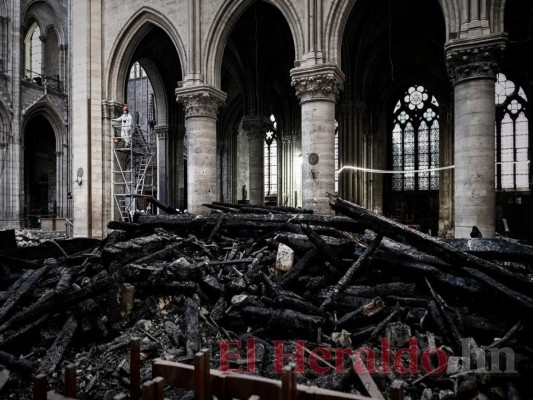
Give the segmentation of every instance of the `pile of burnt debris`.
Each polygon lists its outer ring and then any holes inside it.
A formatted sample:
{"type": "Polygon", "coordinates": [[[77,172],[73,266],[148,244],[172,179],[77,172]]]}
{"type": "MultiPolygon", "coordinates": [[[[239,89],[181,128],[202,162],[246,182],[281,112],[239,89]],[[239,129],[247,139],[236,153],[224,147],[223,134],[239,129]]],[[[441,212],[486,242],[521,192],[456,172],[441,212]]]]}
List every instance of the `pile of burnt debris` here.
{"type": "MultiPolygon", "coordinates": [[[[213,210],[211,214],[136,215],[134,222],[109,222],[112,233],[102,242],[90,239],[50,240],[37,246],[0,250],[0,398],[31,399],[31,376],[45,372],[53,389],[62,391],[61,368],[75,363],[78,373],[78,399],[112,399],[117,393],[129,391],[129,338],[142,337],[143,377],[149,379],[151,359],[159,358],[192,363],[195,352],[201,348],[211,349],[211,367],[277,378],[280,363],[294,362],[300,383],[378,398],[445,399],[526,399],[533,391],[533,346],[531,342],[533,307],[533,249],[519,244],[487,239],[439,240],[372,213],[336,197],[330,201],[336,216],[322,216],[302,209],[217,203],[205,205],[213,210]]],[[[167,398],[192,398],[190,393],[166,390],[167,398]]]]}

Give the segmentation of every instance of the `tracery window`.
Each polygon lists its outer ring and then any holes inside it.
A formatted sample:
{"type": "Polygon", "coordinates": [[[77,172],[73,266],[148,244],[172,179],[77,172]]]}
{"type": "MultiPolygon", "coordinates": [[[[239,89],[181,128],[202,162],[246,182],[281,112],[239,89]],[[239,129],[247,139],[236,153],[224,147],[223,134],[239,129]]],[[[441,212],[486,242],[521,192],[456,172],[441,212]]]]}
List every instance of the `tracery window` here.
{"type": "Polygon", "coordinates": [[[496,188],[500,190],[528,190],[529,184],[529,162],[528,158],[529,146],[529,134],[527,112],[528,101],[524,90],[503,74],[499,72],[495,88],[496,118],[496,188]]]}
{"type": "Polygon", "coordinates": [[[41,39],[41,33],[38,23],[34,22],[29,29],[25,39],[25,76],[29,79],[41,79],[42,69],[43,45],[41,39]]]}
{"type": "Polygon", "coordinates": [[[394,171],[402,171],[402,173],[393,174],[392,187],[393,191],[430,190],[439,190],[439,176],[438,171],[426,171],[439,167],[439,114],[438,110],[439,104],[435,97],[423,85],[416,85],[409,88],[395,106],[393,113],[392,148],[392,165],[394,171]],[[424,170],[421,172],[413,172],[417,170],[424,170]]]}
{"type": "Polygon", "coordinates": [[[277,180],[278,176],[277,167],[277,137],[276,133],[277,127],[277,123],[274,115],[270,115],[270,119],[272,123],[273,129],[267,132],[266,135],[264,145],[264,191],[266,197],[277,195],[277,180]]]}

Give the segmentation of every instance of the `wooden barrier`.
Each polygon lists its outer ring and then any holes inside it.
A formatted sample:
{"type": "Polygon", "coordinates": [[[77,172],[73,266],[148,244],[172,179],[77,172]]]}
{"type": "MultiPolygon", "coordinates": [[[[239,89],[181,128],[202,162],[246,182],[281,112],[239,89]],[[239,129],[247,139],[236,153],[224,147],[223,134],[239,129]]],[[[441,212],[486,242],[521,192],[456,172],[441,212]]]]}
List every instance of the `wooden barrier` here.
{"type": "Polygon", "coordinates": [[[195,400],[206,400],[214,396],[220,399],[229,399],[238,398],[242,399],[295,400],[372,400],[371,398],[296,384],[296,377],[292,367],[285,367],[282,377],[282,382],[257,376],[223,372],[209,369],[209,350],[203,350],[195,355],[195,366],[157,359],[152,366],[152,377],[162,377],[169,386],[195,391],[195,400]]]}
{"type": "Polygon", "coordinates": [[[48,382],[46,374],[39,374],[34,378],[33,391],[33,400],[75,400],[76,392],[76,382],[77,378],[75,365],[70,365],[66,366],[64,373],[65,394],[63,395],[48,390],[48,382]]]}
{"type": "MultiPolygon", "coordinates": [[[[152,365],[152,380],[145,382],[141,385],[140,338],[132,338],[130,344],[130,378],[131,384],[130,395],[118,394],[114,396],[112,400],[164,400],[164,390],[165,384],[174,387],[194,391],[196,400],[208,400],[215,396],[221,400],[239,399],[258,400],[262,399],[275,400],[375,400],[371,398],[350,394],[296,384],[296,376],[292,366],[284,367],[281,381],[265,378],[260,376],[221,372],[210,368],[210,357],[209,350],[203,349],[195,354],[194,365],[156,359],[152,365]]],[[[74,365],[70,365],[65,368],[65,394],[63,395],[48,390],[47,378],[45,374],[40,374],[35,377],[33,388],[33,400],[76,400],[76,369],[74,365]]]]}

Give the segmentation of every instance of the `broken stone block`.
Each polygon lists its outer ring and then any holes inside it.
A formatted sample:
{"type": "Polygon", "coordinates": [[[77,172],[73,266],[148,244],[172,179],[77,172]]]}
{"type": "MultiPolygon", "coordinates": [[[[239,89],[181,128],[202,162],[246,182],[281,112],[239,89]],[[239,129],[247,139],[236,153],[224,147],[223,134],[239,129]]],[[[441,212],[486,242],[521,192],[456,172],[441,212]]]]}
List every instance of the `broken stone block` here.
{"type": "Polygon", "coordinates": [[[278,247],[276,258],[276,270],[282,272],[287,272],[292,268],[294,259],[294,251],[288,246],[282,243],[280,243],[278,247]]]}

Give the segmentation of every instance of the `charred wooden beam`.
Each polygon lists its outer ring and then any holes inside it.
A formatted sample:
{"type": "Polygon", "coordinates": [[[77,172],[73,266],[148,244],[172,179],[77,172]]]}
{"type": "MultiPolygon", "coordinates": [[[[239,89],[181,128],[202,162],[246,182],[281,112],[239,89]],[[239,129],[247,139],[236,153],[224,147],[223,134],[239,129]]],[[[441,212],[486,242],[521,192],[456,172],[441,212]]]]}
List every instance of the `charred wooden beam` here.
{"type": "Polygon", "coordinates": [[[454,268],[459,269],[489,289],[492,290],[502,298],[519,307],[529,313],[533,313],[533,299],[516,291],[494,279],[490,274],[518,286],[522,290],[529,287],[529,293],[533,287],[533,283],[527,281],[525,277],[518,276],[498,265],[475,256],[460,251],[449,244],[401,224],[377,215],[359,206],[338,198],[330,205],[333,209],[366,225],[371,229],[383,235],[403,243],[407,243],[421,250],[431,252],[450,264],[454,268]]]}
{"type": "Polygon", "coordinates": [[[335,303],[338,295],[344,291],[344,290],[353,279],[368,263],[369,258],[372,256],[380,244],[382,239],[382,235],[377,235],[372,241],[368,247],[346,272],[342,278],[338,282],[338,283],[328,290],[328,297],[324,300],[320,306],[320,309],[325,310],[335,303]]]}
{"type": "Polygon", "coordinates": [[[192,297],[187,297],[185,301],[185,309],[184,322],[186,329],[186,351],[187,357],[192,357],[200,348],[199,314],[200,308],[199,299],[197,295],[193,295],[192,297]]]}
{"type": "Polygon", "coordinates": [[[12,285],[9,296],[0,309],[0,322],[4,322],[18,304],[30,293],[40,280],[49,270],[49,266],[45,266],[35,271],[32,270],[26,271],[17,282],[12,285]]]}
{"type": "Polygon", "coordinates": [[[31,361],[26,359],[17,357],[11,354],[6,352],[0,351],[0,364],[3,365],[13,372],[17,372],[26,376],[29,376],[35,373],[37,367],[37,363],[31,361]]]}
{"type": "Polygon", "coordinates": [[[115,283],[112,279],[108,278],[96,282],[91,285],[76,291],[72,291],[62,296],[28,308],[14,315],[1,326],[0,327],[0,332],[3,332],[18,324],[21,324],[39,316],[53,311],[58,312],[64,311],[87,299],[99,294],[110,290],[115,283]]]}
{"type": "Polygon", "coordinates": [[[311,248],[313,249],[308,250],[302,258],[288,271],[280,277],[277,281],[280,286],[284,287],[288,285],[295,280],[299,278],[308,266],[312,260],[314,260],[318,257],[320,253],[316,248],[311,248]]]}
{"type": "Polygon", "coordinates": [[[41,372],[49,374],[54,372],[58,366],[71,342],[71,341],[78,326],[78,322],[76,316],[72,315],[65,323],[61,331],[41,362],[39,369],[41,372]]]}
{"type": "Polygon", "coordinates": [[[146,200],[151,204],[155,206],[163,211],[167,214],[177,214],[179,213],[175,208],[171,207],[152,196],[148,197],[146,197],[146,200]]]}

